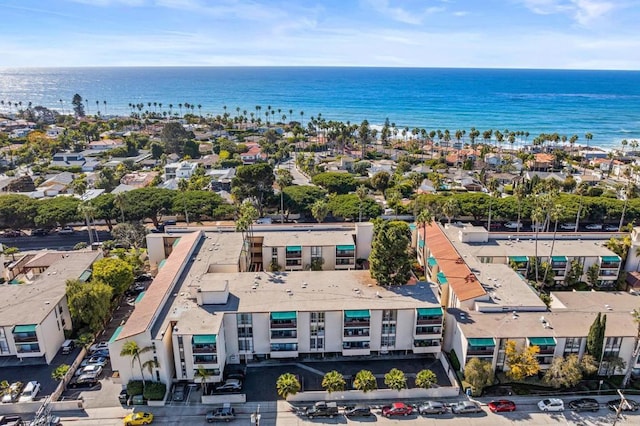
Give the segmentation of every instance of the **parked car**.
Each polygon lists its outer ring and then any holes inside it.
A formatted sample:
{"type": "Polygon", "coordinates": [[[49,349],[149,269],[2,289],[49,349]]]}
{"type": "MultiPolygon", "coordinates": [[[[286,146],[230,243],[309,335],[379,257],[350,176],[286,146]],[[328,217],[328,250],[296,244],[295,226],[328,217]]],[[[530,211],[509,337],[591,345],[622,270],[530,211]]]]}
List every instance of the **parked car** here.
{"type": "Polygon", "coordinates": [[[1,232],[0,231],[0,236],[3,237],[8,238],[19,237],[23,236],[23,235],[22,231],[18,230],[12,230],[8,229],[1,232]]]}
{"type": "Polygon", "coordinates": [[[207,412],[206,417],[206,422],[211,423],[218,421],[223,421],[228,422],[235,419],[235,412],[233,408],[228,404],[224,404],[223,407],[218,408],[212,411],[207,412]]]}
{"type": "Polygon", "coordinates": [[[544,224],[536,224],[534,223],[530,225],[531,230],[535,232],[540,232],[544,231],[544,224]]]}
{"type": "Polygon", "coordinates": [[[179,383],[174,386],[173,393],[173,401],[184,401],[185,396],[186,386],[184,383],[179,383]]]}
{"type": "Polygon", "coordinates": [[[108,363],[108,359],[106,357],[100,356],[95,356],[95,355],[88,358],[86,358],[81,362],[80,367],[85,367],[89,365],[97,365],[103,367],[108,363]]]}
{"type": "Polygon", "coordinates": [[[30,402],[34,400],[38,393],[40,389],[40,383],[36,381],[31,381],[26,384],[17,402],[30,402]]]}
{"type": "Polygon", "coordinates": [[[24,424],[22,419],[21,416],[13,415],[0,415],[0,425],[5,426],[21,426],[24,424]]]}
{"type": "Polygon", "coordinates": [[[586,229],[589,230],[602,230],[603,228],[603,224],[596,223],[592,223],[585,226],[586,229]]]}
{"type": "Polygon", "coordinates": [[[338,411],[337,402],[332,402],[320,401],[305,410],[305,414],[308,418],[323,417],[327,417],[332,418],[338,415],[338,411]]]}
{"type": "Polygon", "coordinates": [[[148,282],[153,280],[153,276],[145,273],[136,277],[134,280],[134,282],[148,282]]]}
{"type": "Polygon", "coordinates": [[[576,229],[576,224],[574,223],[563,223],[559,226],[562,230],[566,230],[575,231],[576,229]]]}
{"type": "Polygon", "coordinates": [[[135,412],[137,413],[132,413],[124,417],[124,425],[129,426],[146,425],[152,423],[154,417],[152,413],[144,412],[135,412]]]}
{"type": "Polygon", "coordinates": [[[118,397],[119,402],[123,405],[127,405],[128,404],[129,396],[126,389],[122,389],[118,397]]]}
{"type": "Polygon", "coordinates": [[[491,412],[512,412],[516,410],[516,403],[510,400],[506,400],[502,399],[503,400],[495,400],[488,403],[488,406],[491,412]]]}
{"type": "Polygon", "coordinates": [[[447,407],[445,403],[438,401],[428,401],[418,407],[418,411],[421,415],[436,414],[445,414],[447,411],[447,407]]]}
{"type": "Polygon", "coordinates": [[[99,365],[90,364],[78,369],[75,373],[75,376],[80,376],[84,374],[92,374],[96,376],[98,376],[102,373],[103,367],[99,365]]]}
{"type": "Polygon", "coordinates": [[[564,403],[562,399],[556,398],[548,398],[550,399],[545,399],[538,402],[538,406],[540,410],[545,412],[554,411],[564,411],[564,403]]]}
{"type": "Polygon", "coordinates": [[[224,373],[224,379],[237,379],[243,381],[245,380],[246,374],[246,367],[244,367],[236,365],[231,365],[233,366],[228,366],[224,373]]]}
{"type": "Polygon", "coordinates": [[[451,408],[453,413],[456,414],[481,413],[483,411],[479,404],[473,401],[461,401],[454,404],[451,408]]]}
{"type": "Polygon", "coordinates": [[[99,381],[96,374],[84,374],[82,375],[73,377],[68,385],[70,388],[89,387],[93,387],[98,385],[99,381]]]}
{"type": "Polygon", "coordinates": [[[617,225],[608,224],[604,226],[604,229],[605,231],[616,232],[619,230],[619,226],[617,225]]]}
{"type": "Polygon", "coordinates": [[[41,228],[39,228],[31,231],[31,235],[34,236],[45,236],[49,235],[49,230],[41,228]]]}
{"type": "MultiPolygon", "coordinates": [[[[626,399],[622,404],[621,411],[636,411],[640,408],[640,404],[633,400],[624,398],[626,399]]],[[[621,405],[621,399],[616,399],[607,402],[607,407],[613,411],[617,411],[619,406],[621,405]]]]}
{"type": "Polygon", "coordinates": [[[579,399],[573,400],[568,403],[568,407],[572,410],[577,411],[591,411],[595,412],[599,410],[599,405],[598,401],[592,398],[583,398],[579,399]]]}
{"type": "Polygon", "coordinates": [[[388,406],[384,406],[382,409],[382,415],[386,417],[397,416],[401,415],[403,416],[407,416],[413,413],[413,408],[409,405],[402,402],[395,402],[388,406]]]}
{"type": "Polygon", "coordinates": [[[242,383],[240,380],[236,379],[227,379],[223,384],[216,387],[216,391],[219,392],[233,392],[240,391],[242,388],[242,383]]]}
{"type": "Polygon", "coordinates": [[[511,221],[504,223],[504,227],[508,229],[519,229],[523,226],[521,222],[511,221]]]}
{"type": "Polygon", "coordinates": [[[373,414],[369,406],[365,405],[356,405],[354,406],[349,406],[345,407],[344,414],[347,417],[369,417],[373,414]]]}
{"type": "Polygon", "coordinates": [[[58,235],[70,235],[74,233],[74,229],[73,228],[69,226],[66,226],[64,227],[58,231],[58,235]]]}
{"type": "Polygon", "coordinates": [[[101,349],[103,350],[99,350],[92,353],[92,356],[101,357],[103,357],[107,359],[110,359],[110,355],[108,349],[101,349]]]}
{"type": "Polygon", "coordinates": [[[89,351],[89,353],[92,353],[103,350],[108,350],[108,342],[100,342],[90,346],[89,351]]]}
{"type": "Polygon", "coordinates": [[[11,403],[16,401],[20,394],[24,386],[21,382],[14,382],[7,388],[2,398],[2,403],[11,403]]]}

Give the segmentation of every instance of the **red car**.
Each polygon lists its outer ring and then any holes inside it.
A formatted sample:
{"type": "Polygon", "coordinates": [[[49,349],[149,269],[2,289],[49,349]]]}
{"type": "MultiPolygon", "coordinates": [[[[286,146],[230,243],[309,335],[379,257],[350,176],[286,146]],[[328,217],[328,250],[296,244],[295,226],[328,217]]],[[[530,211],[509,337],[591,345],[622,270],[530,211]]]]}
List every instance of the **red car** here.
{"type": "Polygon", "coordinates": [[[388,406],[384,406],[382,410],[382,415],[386,417],[397,416],[401,415],[406,416],[412,414],[413,408],[401,402],[395,402],[388,406]]]}
{"type": "Polygon", "coordinates": [[[516,410],[516,405],[513,401],[507,400],[498,400],[489,402],[488,406],[491,412],[511,412],[516,410]]]}

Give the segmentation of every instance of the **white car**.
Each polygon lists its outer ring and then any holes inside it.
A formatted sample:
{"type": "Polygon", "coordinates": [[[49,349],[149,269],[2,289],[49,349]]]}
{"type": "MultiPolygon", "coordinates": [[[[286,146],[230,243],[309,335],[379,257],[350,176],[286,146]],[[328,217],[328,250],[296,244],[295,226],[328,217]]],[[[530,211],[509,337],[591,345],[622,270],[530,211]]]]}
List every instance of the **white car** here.
{"type": "Polygon", "coordinates": [[[617,225],[613,225],[609,224],[610,225],[605,225],[604,230],[607,231],[611,231],[616,232],[620,229],[619,228],[617,225]]]}
{"type": "Polygon", "coordinates": [[[40,389],[40,383],[36,381],[32,381],[27,383],[22,392],[17,402],[30,402],[34,400],[40,389]]]}
{"type": "Polygon", "coordinates": [[[544,412],[555,411],[564,411],[564,403],[562,399],[556,398],[550,398],[548,399],[541,400],[538,404],[539,409],[544,412]]]}
{"type": "Polygon", "coordinates": [[[78,369],[75,373],[75,376],[79,376],[85,374],[95,374],[97,377],[101,374],[103,367],[99,365],[94,364],[90,364],[78,369]]]}
{"type": "Polygon", "coordinates": [[[575,223],[564,223],[560,225],[560,229],[574,231],[576,230],[576,226],[575,223]]]}
{"type": "Polygon", "coordinates": [[[69,226],[65,226],[65,227],[59,230],[58,233],[60,235],[69,235],[74,233],[74,229],[73,228],[69,226]]]}
{"type": "Polygon", "coordinates": [[[511,221],[510,222],[506,222],[504,225],[505,228],[512,229],[518,229],[523,227],[521,226],[523,226],[521,222],[511,221]]]}
{"type": "Polygon", "coordinates": [[[91,365],[97,365],[103,367],[108,363],[108,361],[106,357],[98,356],[93,356],[89,358],[86,358],[81,362],[80,367],[83,367],[91,365]]]}
{"type": "Polygon", "coordinates": [[[589,224],[584,227],[588,230],[602,230],[603,228],[603,224],[593,223],[594,224],[589,224]]]}
{"type": "Polygon", "coordinates": [[[91,353],[103,350],[108,349],[108,342],[100,342],[90,346],[89,351],[91,353]]]}

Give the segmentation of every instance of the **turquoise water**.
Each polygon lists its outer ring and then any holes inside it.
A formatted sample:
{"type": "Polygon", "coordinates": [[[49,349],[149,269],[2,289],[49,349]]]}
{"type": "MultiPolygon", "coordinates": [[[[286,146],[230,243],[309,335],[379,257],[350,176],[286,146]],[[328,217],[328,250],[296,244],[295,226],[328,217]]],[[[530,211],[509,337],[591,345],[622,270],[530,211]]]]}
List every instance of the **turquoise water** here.
{"type": "MultiPolygon", "coordinates": [[[[578,144],[586,144],[584,133],[593,133],[591,144],[607,147],[618,146],[622,139],[640,139],[640,72],[619,71],[377,68],[263,67],[178,67],[156,68],[135,67],[131,68],[72,68],[0,69],[0,100],[6,101],[0,110],[8,111],[8,101],[44,106],[69,111],[71,98],[76,93],[89,100],[88,113],[95,114],[98,100],[101,112],[109,114],[126,114],[130,112],[129,103],[161,103],[164,111],[172,103],[174,112],[179,112],[178,103],[201,105],[200,113],[222,114],[225,110],[235,116],[237,108],[263,116],[269,105],[275,110],[278,120],[283,115],[308,122],[310,117],[321,114],[324,119],[360,122],[366,118],[371,124],[382,124],[386,118],[400,127],[450,130],[452,134],[458,129],[494,129],[531,132],[530,139],[542,132],[579,135],[578,144]]],[[[159,106],[144,107],[159,112],[159,106]]]]}

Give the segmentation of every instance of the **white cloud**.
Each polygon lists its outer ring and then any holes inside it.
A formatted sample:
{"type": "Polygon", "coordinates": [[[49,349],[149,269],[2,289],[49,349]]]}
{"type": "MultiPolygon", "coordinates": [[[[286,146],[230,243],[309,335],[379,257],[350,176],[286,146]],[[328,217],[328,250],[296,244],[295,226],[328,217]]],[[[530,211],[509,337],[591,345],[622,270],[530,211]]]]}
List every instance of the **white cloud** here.
{"type": "Polygon", "coordinates": [[[615,5],[609,1],[595,0],[521,0],[528,9],[537,14],[548,15],[561,13],[569,16],[582,26],[588,26],[598,19],[603,17],[614,9],[615,5]]]}
{"type": "Polygon", "coordinates": [[[453,12],[453,16],[459,17],[463,17],[468,15],[471,13],[468,11],[455,11],[457,12],[453,12]]]}
{"type": "Polygon", "coordinates": [[[596,20],[610,12],[614,7],[613,3],[589,0],[572,0],[576,8],[574,17],[578,23],[584,26],[587,26],[596,20]]]}
{"type": "Polygon", "coordinates": [[[421,25],[428,16],[445,11],[445,7],[439,6],[433,6],[421,9],[416,11],[404,9],[405,8],[391,6],[389,0],[367,0],[366,3],[368,4],[378,13],[388,17],[396,21],[412,25],[421,25]]]}

